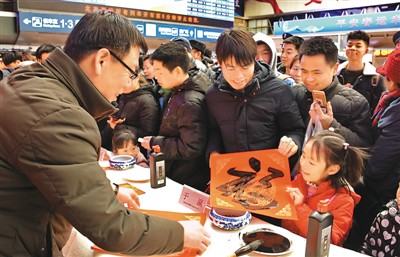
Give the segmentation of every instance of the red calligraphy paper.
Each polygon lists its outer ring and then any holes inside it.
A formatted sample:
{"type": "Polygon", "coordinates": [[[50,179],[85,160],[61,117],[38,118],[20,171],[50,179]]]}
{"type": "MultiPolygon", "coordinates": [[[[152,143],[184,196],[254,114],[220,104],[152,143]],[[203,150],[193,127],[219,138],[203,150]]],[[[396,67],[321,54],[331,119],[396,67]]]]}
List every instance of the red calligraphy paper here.
{"type": "Polygon", "coordinates": [[[297,215],[295,207],[292,200],[286,190],[286,188],[291,186],[290,170],[287,156],[281,155],[276,148],[268,150],[264,150],[223,154],[212,155],[210,160],[211,166],[211,180],[210,191],[211,205],[215,207],[244,210],[280,219],[297,219],[297,215]]]}

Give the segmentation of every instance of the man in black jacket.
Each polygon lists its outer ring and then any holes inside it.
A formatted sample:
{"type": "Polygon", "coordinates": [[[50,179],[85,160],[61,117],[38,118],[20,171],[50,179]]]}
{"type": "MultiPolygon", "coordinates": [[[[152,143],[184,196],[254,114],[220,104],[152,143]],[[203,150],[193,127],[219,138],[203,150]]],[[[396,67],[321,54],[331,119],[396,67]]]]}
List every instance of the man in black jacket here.
{"type": "Polygon", "coordinates": [[[206,93],[206,100],[209,117],[209,134],[207,154],[238,152],[278,148],[281,153],[291,157],[291,165],[295,163],[304,138],[304,124],[290,88],[282,80],[278,79],[267,64],[256,61],[257,49],[256,43],[250,33],[240,30],[230,30],[221,34],[217,42],[216,51],[218,61],[221,66],[222,73],[206,93]]]}
{"type": "Polygon", "coordinates": [[[370,110],[368,102],[362,95],[353,89],[342,86],[339,82],[336,76],[338,55],[338,50],[334,43],[331,39],[322,37],[314,37],[304,42],[300,49],[300,59],[303,83],[293,86],[292,88],[302,116],[305,124],[309,123],[310,117],[314,125],[317,114],[324,130],[330,127],[337,129],[341,135],[345,137],[346,141],[352,146],[365,147],[370,146],[372,142],[372,138],[370,120],[370,110]],[[313,90],[317,90],[324,91],[328,102],[325,114],[318,102],[314,101],[311,94],[313,90]]]}
{"type": "Polygon", "coordinates": [[[162,88],[171,89],[171,95],[165,107],[158,136],[149,136],[145,137],[142,146],[149,150],[156,145],[160,146],[160,151],[166,154],[166,175],[170,178],[182,184],[186,184],[200,190],[205,189],[210,176],[208,166],[204,157],[205,149],[207,141],[207,113],[204,99],[206,90],[211,82],[206,74],[193,67],[190,70],[191,64],[188,54],[185,49],[179,44],[175,42],[171,42],[162,45],[153,53],[151,58],[155,73],[155,77],[162,88]]]}

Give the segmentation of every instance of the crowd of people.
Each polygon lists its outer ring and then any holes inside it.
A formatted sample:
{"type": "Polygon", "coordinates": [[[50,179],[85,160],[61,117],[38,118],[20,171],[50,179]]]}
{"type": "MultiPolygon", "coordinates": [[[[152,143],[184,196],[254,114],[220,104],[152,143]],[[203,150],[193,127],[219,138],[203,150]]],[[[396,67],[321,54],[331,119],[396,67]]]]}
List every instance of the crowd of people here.
{"type": "Polygon", "coordinates": [[[63,48],[45,44],[36,49],[36,60],[21,66],[23,59],[15,52],[4,53],[0,94],[2,105],[0,115],[2,146],[0,150],[0,176],[5,183],[0,184],[0,218],[2,222],[0,255],[59,256],[73,226],[102,249],[119,253],[141,255],[166,254],[181,251],[184,246],[195,248],[201,254],[212,241],[208,233],[198,222],[176,222],[143,214],[135,210],[141,205],[138,196],[129,188],[113,188],[98,163],[100,153],[133,155],[141,166],[148,167],[147,155],[157,146],[166,156],[166,176],[178,182],[205,191],[210,179],[209,159],[211,155],[267,149],[277,149],[289,159],[293,180],[286,193],[291,196],[300,219],[296,221],[282,221],[282,226],[302,236],[306,236],[307,224],[303,221],[315,210],[320,199],[329,199],[328,209],[334,216],[332,243],[376,256],[383,254],[400,255],[400,166],[398,160],[400,154],[400,31],[392,37],[396,47],[382,66],[377,68],[362,60],[369,48],[369,35],[363,31],[354,31],[347,34],[346,62],[339,64],[337,47],[330,38],[318,36],[305,40],[299,36],[286,34],[282,44],[281,63],[278,63],[277,49],[271,37],[261,33],[254,34],[238,29],[225,30],[218,38],[215,51],[217,63],[211,60],[210,51],[203,42],[176,37],[149,53],[145,38],[131,22],[121,15],[106,10],[85,14],[71,32],[63,48]],[[326,107],[313,98],[313,90],[324,91],[327,102],[326,107]],[[308,129],[319,125],[321,130],[307,138],[308,129]],[[391,224],[391,232],[381,223],[382,219],[391,224]],[[377,231],[383,231],[396,240],[389,240],[377,231]],[[362,215],[368,210],[370,216],[362,215]]]}

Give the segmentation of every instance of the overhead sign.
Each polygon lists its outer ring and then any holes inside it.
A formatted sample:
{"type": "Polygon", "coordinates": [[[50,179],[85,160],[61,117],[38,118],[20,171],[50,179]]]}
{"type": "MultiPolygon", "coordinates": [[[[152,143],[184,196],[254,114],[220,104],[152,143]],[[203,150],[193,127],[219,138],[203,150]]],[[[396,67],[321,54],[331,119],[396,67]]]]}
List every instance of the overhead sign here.
{"type": "Polygon", "coordinates": [[[356,14],[352,15],[310,19],[274,22],[274,35],[281,35],[284,33],[300,34],[309,33],[334,32],[360,30],[371,30],[394,29],[398,29],[400,25],[400,11],[390,11],[388,12],[384,12],[361,14],[356,14]]]}
{"type": "MultiPolygon", "coordinates": [[[[154,38],[164,38],[169,39],[173,37],[181,36],[190,39],[196,39],[207,42],[215,42],[219,36],[223,31],[223,29],[218,29],[203,27],[172,24],[137,20],[131,20],[139,30],[145,37],[154,38]]],[[[70,15],[46,13],[19,12],[19,21],[20,31],[33,32],[62,33],[70,33],[83,15],[70,15]]]]}
{"type": "Polygon", "coordinates": [[[373,6],[379,5],[382,6],[388,4],[397,4],[400,2],[397,0],[361,0],[363,1],[355,0],[297,0],[293,1],[285,0],[258,0],[254,1],[245,1],[245,17],[250,17],[250,18],[255,16],[275,14],[276,15],[286,13],[302,13],[314,11],[319,10],[319,11],[326,10],[340,10],[352,8],[357,8],[373,6]]]}
{"type": "Polygon", "coordinates": [[[18,10],[23,11],[36,12],[45,12],[47,11],[57,13],[83,14],[99,10],[109,10],[123,15],[131,19],[135,19],[144,20],[205,26],[209,26],[223,28],[233,28],[235,4],[235,0],[220,0],[216,1],[194,0],[136,0],[132,1],[120,0],[48,0],[44,1],[24,0],[18,0],[18,10]]]}

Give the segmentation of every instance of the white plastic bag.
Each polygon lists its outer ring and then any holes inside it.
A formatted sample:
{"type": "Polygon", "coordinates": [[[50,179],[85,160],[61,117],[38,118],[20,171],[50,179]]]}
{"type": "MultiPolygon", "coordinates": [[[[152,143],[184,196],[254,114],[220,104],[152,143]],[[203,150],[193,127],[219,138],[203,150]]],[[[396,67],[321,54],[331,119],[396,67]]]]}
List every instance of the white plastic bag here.
{"type": "Polygon", "coordinates": [[[322,125],[321,123],[318,115],[316,115],[315,120],[315,124],[312,123],[312,119],[310,118],[305,135],[304,141],[303,144],[303,149],[305,145],[309,138],[313,136],[319,132],[323,130],[322,125]]]}

